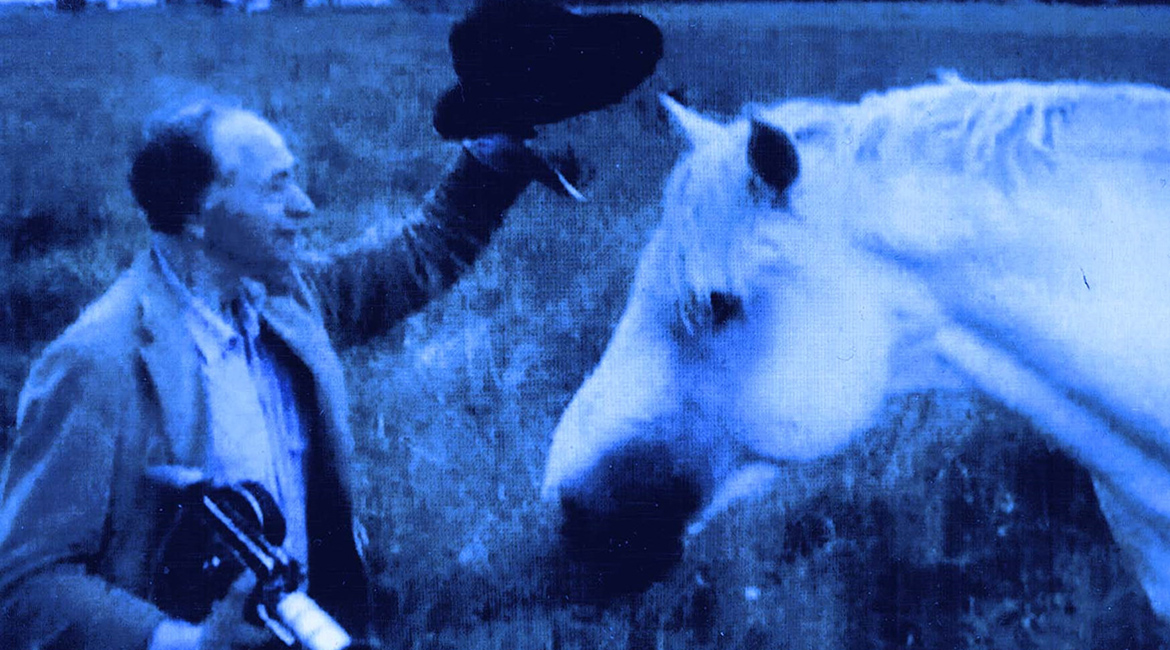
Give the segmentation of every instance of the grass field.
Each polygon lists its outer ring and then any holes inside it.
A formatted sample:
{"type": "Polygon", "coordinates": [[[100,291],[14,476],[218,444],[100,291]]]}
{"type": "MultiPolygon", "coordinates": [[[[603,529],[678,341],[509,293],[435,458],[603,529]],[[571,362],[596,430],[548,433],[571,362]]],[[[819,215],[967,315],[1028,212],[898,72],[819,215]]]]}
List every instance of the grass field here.
{"type": "MultiPolygon", "coordinates": [[[[869,90],[927,81],[942,67],[976,80],[1015,77],[1145,81],[1170,86],[1170,10],[950,4],[781,5],[775,4],[642,7],[665,31],[667,52],[656,76],[622,105],[545,129],[537,145],[558,150],[571,143],[585,165],[589,202],[577,206],[535,189],[524,196],[480,262],[450,294],[370,345],[345,351],[362,463],[370,480],[358,497],[373,540],[381,624],[392,647],[445,649],[518,648],[1141,648],[1164,647],[1166,630],[1155,620],[1099,516],[1088,477],[1019,421],[971,396],[927,394],[889,405],[888,423],[843,456],[814,466],[792,466],[783,503],[733,511],[690,541],[682,567],[644,595],[601,606],[568,601],[553,546],[558,514],[537,497],[545,451],[558,415],[601,352],[622,308],[639,249],[655,224],[661,184],[681,145],[656,106],[655,91],[680,90],[694,107],[730,116],[746,102],[810,95],[852,100],[869,90]]],[[[323,239],[339,239],[376,219],[402,213],[427,190],[456,149],[435,139],[429,125],[429,106],[452,79],[444,47],[452,16],[395,11],[242,16],[190,10],[68,16],[11,10],[0,18],[0,423],[11,424],[18,388],[34,354],[108,284],[146,237],[124,181],[142,120],[158,109],[203,94],[227,95],[261,111],[287,133],[304,163],[304,181],[318,205],[323,239]]]]}

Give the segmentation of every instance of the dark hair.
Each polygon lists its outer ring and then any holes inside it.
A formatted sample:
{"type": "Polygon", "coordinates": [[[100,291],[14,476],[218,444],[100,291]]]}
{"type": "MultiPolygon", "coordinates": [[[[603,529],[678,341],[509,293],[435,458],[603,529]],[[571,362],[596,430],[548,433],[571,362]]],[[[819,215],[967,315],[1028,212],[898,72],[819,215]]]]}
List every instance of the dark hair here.
{"type": "Polygon", "coordinates": [[[216,171],[215,160],[204,138],[180,127],[164,129],[150,137],[144,147],[135,155],[129,177],[130,189],[135,199],[145,212],[151,230],[167,234],[177,234],[181,232],[188,216],[197,212],[204,194],[215,177],[216,171]]]}

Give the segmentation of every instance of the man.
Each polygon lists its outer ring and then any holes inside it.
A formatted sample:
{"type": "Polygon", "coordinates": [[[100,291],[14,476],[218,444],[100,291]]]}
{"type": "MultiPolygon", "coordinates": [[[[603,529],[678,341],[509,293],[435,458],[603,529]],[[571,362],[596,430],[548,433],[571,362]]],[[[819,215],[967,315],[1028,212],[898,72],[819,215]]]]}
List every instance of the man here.
{"type": "Polygon", "coordinates": [[[285,549],[308,567],[311,595],[344,618],[363,619],[364,576],[346,487],[354,483],[344,460],[353,452],[341,369],[325,325],[358,333],[399,319],[450,284],[498,226],[502,212],[528,183],[528,177],[486,165],[467,150],[416,220],[394,236],[350,247],[345,256],[315,268],[298,260],[297,232],[315,206],[293,179],[294,158],[275,129],[255,114],[235,108],[196,106],[156,127],[132,168],[131,186],[152,228],[152,247],[37,360],[21,395],[10,477],[4,496],[3,566],[6,636],[38,644],[82,646],[91,635],[110,647],[147,647],[147,639],[197,638],[207,631],[166,619],[143,599],[150,596],[150,542],[160,505],[149,477],[167,467],[191,469],[218,483],[258,480],[276,499],[290,526],[285,549]],[[331,309],[321,306],[319,294],[340,301],[331,309]]]}
{"type": "MultiPolygon", "coordinates": [[[[522,89],[537,108],[555,104],[553,113],[508,113],[508,125],[484,124],[459,132],[466,139],[459,158],[413,219],[401,228],[375,229],[331,255],[310,258],[298,247],[298,234],[315,205],[295,181],[295,159],[276,129],[252,111],[209,104],[191,106],[147,129],[147,143],[134,159],[129,184],[152,229],[151,247],[47,349],[33,367],[19,400],[17,428],[0,473],[0,648],[216,649],[263,646],[272,636],[243,620],[244,601],[252,584],[246,574],[202,620],[190,622],[165,614],[157,605],[160,511],[166,510],[158,477],[187,476],[222,483],[256,481],[273,496],[287,522],[284,550],[308,569],[307,594],[359,636],[370,621],[361,529],[355,522],[350,493],[356,481],[347,462],[353,451],[343,373],[328,332],[353,340],[384,330],[445,289],[470,264],[502,220],[502,215],[534,177],[572,194],[572,187],[524,146],[512,127],[547,123],[598,107],[522,89]]],[[[600,43],[607,37],[583,19],[559,10],[552,18],[600,43]]],[[[461,80],[463,96],[472,97],[493,80],[461,80]]],[[[661,40],[650,49],[630,56],[658,61],[661,40]]],[[[533,42],[552,25],[529,20],[533,42]]],[[[459,119],[436,114],[436,123],[451,124],[459,119]]],[[[635,87],[653,68],[643,74],[614,98],[635,87]]]]}

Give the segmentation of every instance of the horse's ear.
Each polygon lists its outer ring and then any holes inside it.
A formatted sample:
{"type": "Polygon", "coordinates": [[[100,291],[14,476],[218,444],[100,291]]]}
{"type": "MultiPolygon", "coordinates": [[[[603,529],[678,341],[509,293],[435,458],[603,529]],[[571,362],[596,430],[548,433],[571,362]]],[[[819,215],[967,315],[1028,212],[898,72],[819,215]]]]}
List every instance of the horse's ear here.
{"type": "Polygon", "coordinates": [[[785,192],[797,178],[799,171],[799,158],[794,145],[785,132],[779,128],[754,118],[751,121],[751,128],[748,149],[749,158],[752,168],[765,182],[779,193],[785,192]]]}
{"type": "Polygon", "coordinates": [[[666,94],[659,94],[660,101],[671,116],[673,120],[682,130],[690,143],[695,147],[714,140],[722,136],[724,132],[723,126],[717,122],[709,119],[697,112],[688,108],[666,94]]]}

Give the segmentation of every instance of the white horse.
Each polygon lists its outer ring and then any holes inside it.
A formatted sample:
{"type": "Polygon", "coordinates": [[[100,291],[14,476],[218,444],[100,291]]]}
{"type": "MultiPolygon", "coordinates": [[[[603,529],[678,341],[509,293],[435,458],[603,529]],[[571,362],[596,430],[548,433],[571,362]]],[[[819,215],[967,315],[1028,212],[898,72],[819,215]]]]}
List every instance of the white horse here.
{"type": "Polygon", "coordinates": [[[1121,546],[1128,551],[1156,613],[1170,618],[1170,362],[1170,92],[1145,85],[1024,82],[974,84],[951,76],[938,83],[866,96],[856,105],[803,100],[752,108],[730,125],[713,121],[662,98],[692,145],[666,182],[663,221],[642,255],[628,305],[602,360],[569,404],[555,432],[545,473],[544,496],[561,502],[567,533],[585,547],[605,537],[661,555],[679,551],[669,540],[778,476],[777,462],[824,458],[874,426],[882,401],[900,393],[941,386],[975,389],[1028,418],[1091,472],[1103,512],[1121,546]]]}

